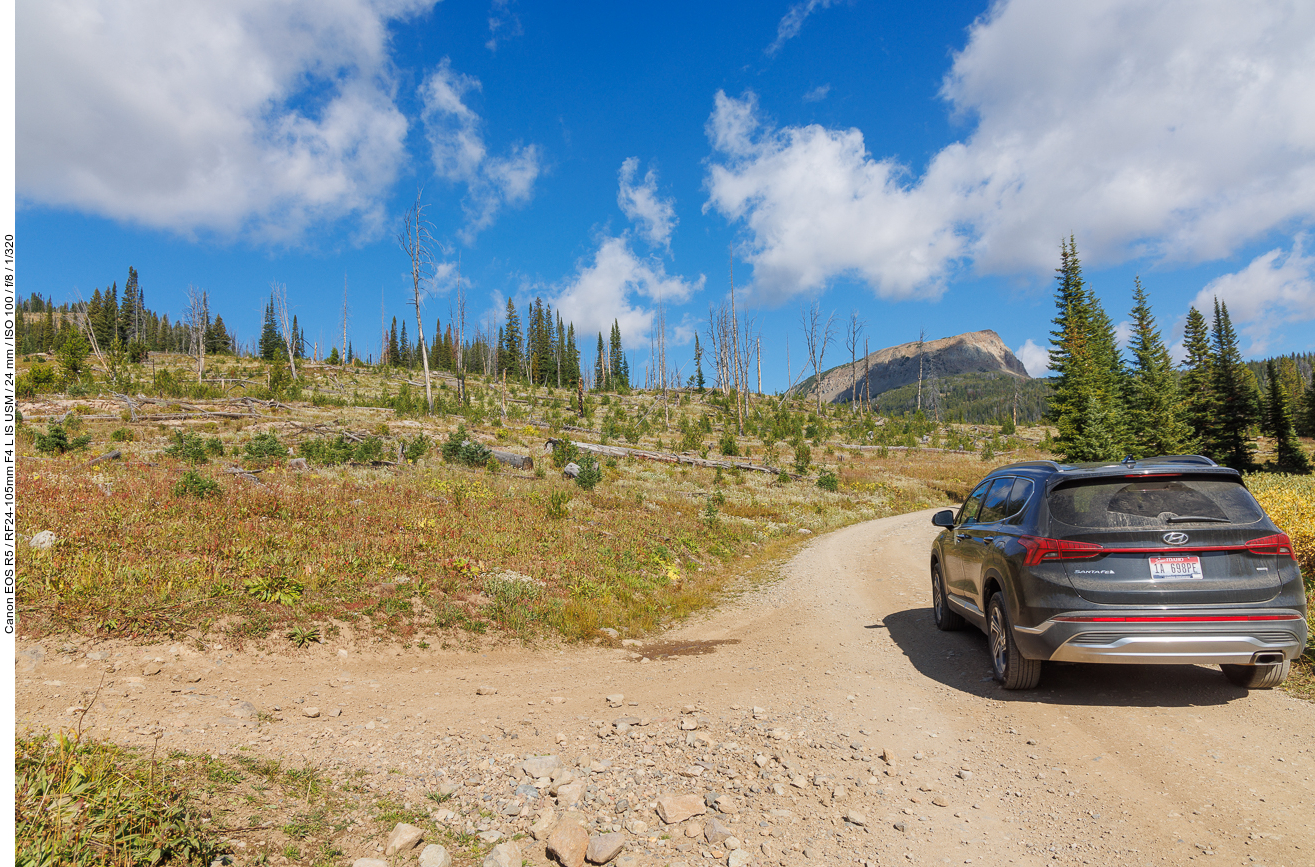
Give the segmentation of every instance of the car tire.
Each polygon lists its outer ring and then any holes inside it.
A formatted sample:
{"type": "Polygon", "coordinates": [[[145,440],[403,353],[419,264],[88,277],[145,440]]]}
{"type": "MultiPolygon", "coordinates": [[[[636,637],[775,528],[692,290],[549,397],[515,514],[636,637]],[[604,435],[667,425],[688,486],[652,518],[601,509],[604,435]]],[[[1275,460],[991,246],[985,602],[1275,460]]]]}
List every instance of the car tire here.
{"type": "Polygon", "coordinates": [[[1290,661],[1285,660],[1283,663],[1254,665],[1246,664],[1221,664],[1220,668],[1229,682],[1237,686],[1249,689],[1269,689],[1281,685],[1287,678],[1290,668],[1290,661]]]}
{"type": "Polygon", "coordinates": [[[1039,683],[1041,672],[1041,661],[1028,659],[1022,655],[1016,644],[1004,594],[998,591],[989,599],[987,613],[987,634],[994,677],[1007,690],[1033,689],[1039,683]]]}
{"type": "Polygon", "coordinates": [[[964,617],[950,609],[939,562],[932,564],[931,571],[933,614],[936,627],[942,631],[955,631],[963,629],[966,624],[964,617]]]}

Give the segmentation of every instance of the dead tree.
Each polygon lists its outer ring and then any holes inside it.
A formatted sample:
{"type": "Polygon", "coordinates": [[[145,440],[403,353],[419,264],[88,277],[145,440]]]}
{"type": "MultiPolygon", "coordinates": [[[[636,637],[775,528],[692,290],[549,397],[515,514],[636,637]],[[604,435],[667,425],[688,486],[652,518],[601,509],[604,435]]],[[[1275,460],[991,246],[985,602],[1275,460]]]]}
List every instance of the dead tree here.
{"type": "Polygon", "coordinates": [[[187,290],[187,308],[185,312],[185,321],[188,328],[190,346],[189,350],[195,353],[198,360],[198,382],[202,382],[204,378],[205,352],[205,334],[208,323],[208,292],[190,284],[187,290]]]}
{"type": "Polygon", "coordinates": [[[823,324],[821,320],[819,302],[815,302],[810,306],[804,307],[801,311],[801,320],[810,365],[814,372],[814,386],[817,414],[821,416],[821,395],[822,391],[821,368],[826,350],[833,341],[835,336],[834,324],[835,312],[831,313],[823,324]]]}
{"type": "Polygon", "coordinates": [[[271,283],[272,299],[283,336],[286,348],[292,377],[295,382],[297,376],[295,365],[297,335],[294,335],[288,310],[286,288],[285,284],[271,283]]]}
{"type": "Polygon", "coordinates": [[[849,351],[849,397],[849,414],[855,413],[855,401],[859,395],[859,360],[857,356],[859,352],[859,335],[863,333],[863,326],[868,324],[859,318],[859,310],[850,310],[849,315],[849,324],[844,335],[844,343],[849,351]]]}
{"type": "Polygon", "coordinates": [[[424,216],[425,207],[421,204],[421,195],[419,190],[412,208],[405,214],[403,230],[396,235],[399,245],[408,256],[413,284],[412,302],[416,316],[418,343],[420,347],[425,377],[426,404],[428,412],[433,413],[433,400],[428,356],[421,313],[422,284],[432,284],[434,271],[432,225],[424,216]]]}
{"type": "Polygon", "coordinates": [[[340,359],[340,367],[346,368],[347,360],[347,344],[348,314],[347,275],[344,273],[344,282],[342,312],[341,316],[342,334],[342,339],[340,359]]]}

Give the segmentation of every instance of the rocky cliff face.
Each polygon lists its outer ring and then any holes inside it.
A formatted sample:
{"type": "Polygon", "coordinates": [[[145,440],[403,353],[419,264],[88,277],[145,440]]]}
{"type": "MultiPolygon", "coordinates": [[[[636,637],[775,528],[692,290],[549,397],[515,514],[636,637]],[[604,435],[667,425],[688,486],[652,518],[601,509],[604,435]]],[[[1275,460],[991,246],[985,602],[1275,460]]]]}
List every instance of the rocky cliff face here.
{"type": "MultiPolygon", "coordinates": [[[[872,396],[919,381],[919,347],[916,341],[874,352],[852,364],[847,363],[823,373],[821,379],[822,400],[832,403],[849,402],[856,371],[857,391],[860,396],[870,392],[872,396]],[[868,387],[865,391],[865,370],[868,387]]],[[[922,346],[923,382],[933,373],[939,378],[970,372],[1004,372],[1026,379],[1030,378],[1023,365],[993,330],[983,330],[927,342],[922,346]]],[[[800,392],[812,396],[817,383],[810,379],[799,386],[800,392]]]]}

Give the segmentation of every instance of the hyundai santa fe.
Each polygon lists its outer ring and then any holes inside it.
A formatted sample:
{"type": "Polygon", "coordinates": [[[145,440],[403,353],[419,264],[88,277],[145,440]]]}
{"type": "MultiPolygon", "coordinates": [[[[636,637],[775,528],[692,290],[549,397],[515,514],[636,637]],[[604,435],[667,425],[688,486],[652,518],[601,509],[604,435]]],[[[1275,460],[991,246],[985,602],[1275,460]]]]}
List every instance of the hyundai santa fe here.
{"type": "Polygon", "coordinates": [[[1029,689],[1038,684],[1043,661],[1154,664],[1218,664],[1229,681],[1245,688],[1270,688],[1284,682],[1292,659],[1304,652],[1307,636],[1303,582],[1290,540],[1269,518],[1235,472],[1201,456],[1176,456],[1108,463],[1064,464],[1048,461],[1017,463],[994,470],[974,488],[958,512],[942,510],[931,521],[943,529],[933,542],[930,565],[935,625],[946,632],[972,624],[987,634],[994,676],[1007,689],[1029,689]]]}

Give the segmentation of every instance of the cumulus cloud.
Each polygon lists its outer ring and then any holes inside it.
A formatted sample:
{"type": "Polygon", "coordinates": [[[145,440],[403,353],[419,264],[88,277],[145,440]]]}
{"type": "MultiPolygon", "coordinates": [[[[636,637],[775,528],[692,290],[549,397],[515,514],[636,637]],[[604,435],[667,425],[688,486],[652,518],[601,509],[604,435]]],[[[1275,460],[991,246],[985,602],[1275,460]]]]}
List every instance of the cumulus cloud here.
{"type": "Polygon", "coordinates": [[[467,185],[467,197],[463,204],[468,219],[463,234],[467,241],[492,223],[502,207],[524,204],[531,198],[534,183],[541,172],[541,153],[537,145],[512,145],[505,156],[491,156],[484,140],[482,118],[467,105],[466,96],[481,89],[478,79],[452,70],[449,58],[445,58],[421,85],[422,115],[435,172],[439,178],[467,185]]]}
{"type": "Polygon", "coordinates": [[[649,169],[640,185],[634,183],[639,161],[632,156],[624,161],[619,172],[618,205],[626,216],[635,223],[641,234],[655,247],[669,248],[671,236],[677,221],[673,199],[659,197],[657,190],[657,175],[653,169],[649,169]]]}
{"type": "Polygon", "coordinates": [[[1050,361],[1048,344],[1044,346],[1036,344],[1030,337],[1025,343],[1014,351],[1015,355],[1024,366],[1030,376],[1035,377],[1044,377],[1050,375],[1050,361]]]}
{"type": "Polygon", "coordinates": [[[754,266],[753,291],[764,302],[777,305],[795,294],[816,292],[835,276],[852,273],[870,284],[885,298],[939,295],[947,264],[962,252],[963,241],[953,230],[952,197],[933,198],[903,184],[904,170],[892,160],[874,160],[865,149],[862,133],[854,129],[838,131],[814,125],[776,129],[760,119],[755,95],[732,99],[719,90],[706,132],[723,161],[712,164],[707,178],[708,206],[747,226],[751,235],[741,254],[754,266]]]}
{"type": "Polygon", "coordinates": [[[680,305],[704,286],[704,276],[692,281],[667,274],[661,260],[636,256],[626,237],[603,237],[591,260],[578,262],[575,274],[566,280],[554,297],[553,303],[565,320],[574,322],[578,334],[587,336],[600,331],[607,334],[614,320],[618,320],[623,335],[633,348],[642,335],[646,335],[653,320],[654,310],[646,304],[680,305]]]}
{"type": "Polygon", "coordinates": [[[834,277],[854,273],[887,298],[937,292],[941,279],[964,264],[981,273],[1044,273],[1054,266],[1059,238],[1075,232],[1086,262],[1104,266],[1131,258],[1193,263],[1226,257],[1251,240],[1315,216],[1315,117],[1307,108],[1315,82],[1315,5],[1184,0],[1150,4],[1121,0],[1076,4],[1013,0],[997,4],[973,26],[944,83],[942,94],[955,114],[973,124],[969,136],[938,151],[922,173],[866,152],[861,131],[812,126],[777,128],[759,118],[753,94],[732,100],[719,93],[707,129],[715,154],[707,178],[710,205],[748,228],[755,271],[773,297],[812,292],[834,277]],[[813,243],[823,225],[839,243],[813,243]]]}
{"type": "Polygon", "coordinates": [[[774,56],[779,52],[786,42],[798,35],[806,19],[814,12],[819,9],[826,9],[835,4],[838,0],[805,0],[791,6],[778,24],[776,39],[764,51],[769,56],[774,56]]]}
{"type": "Polygon", "coordinates": [[[19,199],[72,209],[189,235],[202,230],[293,243],[311,224],[353,216],[373,233],[383,221],[382,202],[404,159],[408,121],[396,106],[388,48],[388,25],[432,6],[433,0],[294,2],[272,4],[255,0],[194,4],[163,2],[117,3],[106,0],[47,0],[20,4],[17,22],[23,34],[17,45],[16,156],[19,199]]]}
{"type": "Polygon", "coordinates": [[[1247,352],[1252,355],[1264,355],[1272,339],[1286,326],[1315,321],[1315,257],[1303,253],[1305,237],[1298,237],[1291,251],[1274,249],[1255,258],[1243,270],[1216,278],[1201,290],[1192,304],[1209,319],[1213,316],[1214,298],[1227,304],[1231,322],[1252,342],[1247,352]]]}

